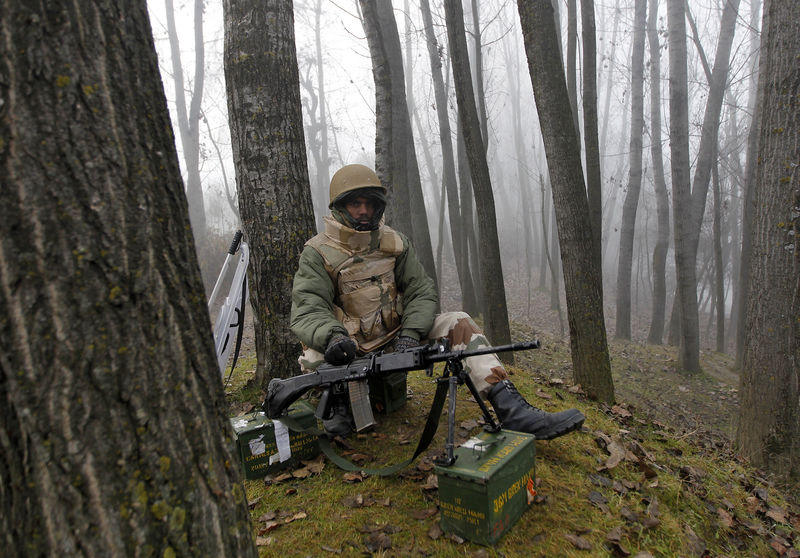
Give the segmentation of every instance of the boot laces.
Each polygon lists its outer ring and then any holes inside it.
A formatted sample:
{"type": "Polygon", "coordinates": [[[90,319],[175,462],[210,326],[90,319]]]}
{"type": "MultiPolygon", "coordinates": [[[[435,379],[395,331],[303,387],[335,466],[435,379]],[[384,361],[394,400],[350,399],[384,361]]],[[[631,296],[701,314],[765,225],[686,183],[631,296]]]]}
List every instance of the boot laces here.
{"type": "Polygon", "coordinates": [[[504,380],[507,389],[512,395],[517,402],[524,407],[526,407],[536,411],[543,412],[541,409],[530,404],[519,392],[514,384],[507,380],[504,380]]]}

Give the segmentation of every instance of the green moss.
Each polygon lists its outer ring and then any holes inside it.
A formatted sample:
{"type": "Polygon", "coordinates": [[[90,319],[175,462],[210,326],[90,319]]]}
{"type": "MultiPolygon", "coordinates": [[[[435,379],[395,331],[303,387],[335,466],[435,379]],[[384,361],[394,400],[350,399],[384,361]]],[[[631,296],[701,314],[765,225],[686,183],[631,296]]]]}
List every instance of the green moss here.
{"type": "Polygon", "coordinates": [[[62,88],[66,87],[70,84],[71,80],[72,79],[68,76],[63,75],[60,75],[56,76],[56,85],[57,87],[62,88]]]}
{"type": "Polygon", "coordinates": [[[170,468],[171,463],[171,459],[167,456],[161,456],[159,459],[159,467],[162,474],[166,475],[170,468]]]}
{"type": "Polygon", "coordinates": [[[151,512],[157,520],[162,521],[170,512],[170,506],[163,500],[157,500],[150,508],[151,512]]]}
{"type": "Polygon", "coordinates": [[[119,286],[115,286],[111,288],[111,289],[108,297],[110,301],[114,301],[122,292],[122,290],[119,286]]]}
{"type": "Polygon", "coordinates": [[[174,507],[170,515],[170,518],[169,522],[171,530],[178,530],[182,529],[185,521],[186,515],[186,510],[180,507],[174,507]]]}

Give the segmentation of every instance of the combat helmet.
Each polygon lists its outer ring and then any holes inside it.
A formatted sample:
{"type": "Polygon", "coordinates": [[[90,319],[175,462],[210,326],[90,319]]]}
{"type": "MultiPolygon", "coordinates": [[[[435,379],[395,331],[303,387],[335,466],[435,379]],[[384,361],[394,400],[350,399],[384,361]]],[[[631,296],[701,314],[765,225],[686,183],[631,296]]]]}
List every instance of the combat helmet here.
{"type": "Polygon", "coordinates": [[[377,228],[382,217],[386,206],[386,189],[381,183],[376,173],[369,167],[359,164],[349,164],[338,170],[333,176],[330,183],[330,200],[329,207],[333,212],[335,217],[342,222],[357,230],[373,230],[377,228]],[[358,223],[351,218],[345,208],[348,198],[362,196],[374,201],[376,211],[368,227],[358,223]]]}

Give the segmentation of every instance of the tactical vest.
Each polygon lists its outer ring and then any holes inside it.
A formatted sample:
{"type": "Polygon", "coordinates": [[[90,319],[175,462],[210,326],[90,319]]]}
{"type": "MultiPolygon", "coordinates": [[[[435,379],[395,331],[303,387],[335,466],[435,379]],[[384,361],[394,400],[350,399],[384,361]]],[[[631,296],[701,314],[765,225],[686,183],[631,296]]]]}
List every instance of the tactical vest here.
{"type": "Polygon", "coordinates": [[[334,301],[337,320],[343,324],[350,336],[356,340],[360,352],[365,353],[376,350],[395,337],[401,326],[402,307],[400,294],[397,290],[394,273],[396,258],[403,252],[403,240],[397,232],[383,224],[375,231],[357,231],[343,225],[327,215],[324,220],[325,231],[306,242],[322,256],[326,270],[335,286],[335,296],[334,301]]]}

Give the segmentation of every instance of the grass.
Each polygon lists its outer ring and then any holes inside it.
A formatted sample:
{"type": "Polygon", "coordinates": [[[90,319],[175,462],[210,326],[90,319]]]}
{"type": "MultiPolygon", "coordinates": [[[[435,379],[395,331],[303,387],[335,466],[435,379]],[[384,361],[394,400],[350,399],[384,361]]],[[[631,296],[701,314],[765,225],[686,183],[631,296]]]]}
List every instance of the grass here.
{"type": "MultiPolygon", "coordinates": [[[[741,460],[719,436],[692,431],[682,410],[688,392],[697,392],[690,403],[713,408],[719,402],[730,404],[731,388],[713,368],[724,369],[724,363],[716,362],[697,378],[684,378],[670,372],[675,356],[665,347],[612,343],[612,367],[620,405],[610,408],[586,400],[551,378],[569,378],[571,365],[566,344],[544,339],[543,348],[517,359],[512,380],[531,403],[550,412],[576,406],[588,417],[582,431],[551,441],[536,442],[537,499],[493,549],[443,535],[438,528],[437,491],[432,484],[433,460],[444,449],[445,419],[428,451],[402,473],[389,477],[367,476],[360,480],[325,461],[321,472],[302,478],[276,472],[265,480],[244,481],[261,556],[355,556],[373,553],[378,556],[634,556],[643,551],[653,556],[800,556],[797,533],[800,518],[786,494],[741,460]],[[618,465],[609,460],[615,447],[623,448],[618,465]],[[685,421],[677,427],[670,424],[680,417],[685,421]]],[[[381,467],[411,456],[432,398],[433,382],[421,372],[412,372],[407,379],[410,397],[405,407],[388,416],[376,415],[380,425],[371,433],[347,440],[351,448],[341,450],[361,460],[363,467],[381,467]]],[[[460,442],[479,432],[478,409],[463,386],[457,397],[457,437],[460,442]]],[[[255,361],[245,359],[228,387],[232,407],[263,397],[252,388],[243,392],[255,361]]],[[[720,433],[729,415],[710,431],[720,433]]],[[[304,476],[308,471],[302,468],[294,474],[304,476]]]]}

